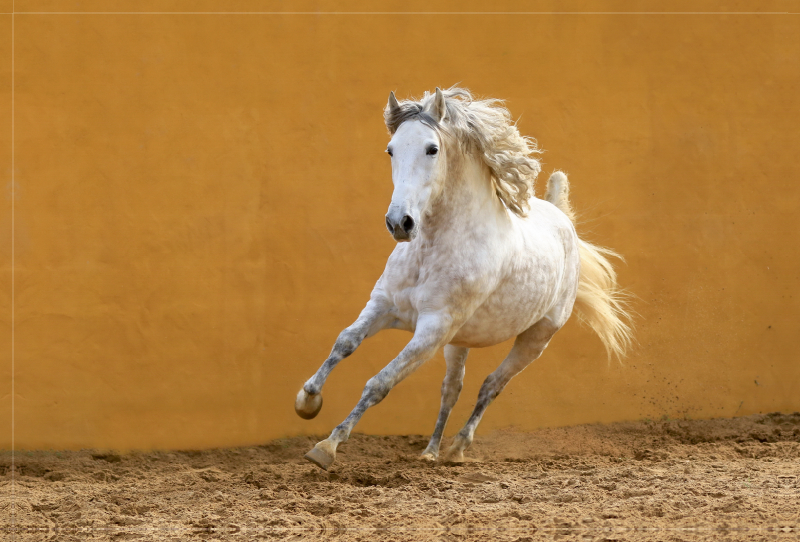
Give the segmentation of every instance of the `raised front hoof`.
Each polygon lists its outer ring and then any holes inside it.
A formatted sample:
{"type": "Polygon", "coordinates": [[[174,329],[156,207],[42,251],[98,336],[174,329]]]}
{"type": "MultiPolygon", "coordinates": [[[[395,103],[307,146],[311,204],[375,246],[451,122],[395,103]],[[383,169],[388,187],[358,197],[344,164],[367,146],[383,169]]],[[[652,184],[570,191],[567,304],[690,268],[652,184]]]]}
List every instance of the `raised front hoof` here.
{"type": "Polygon", "coordinates": [[[313,463],[322,469],[327,471],[330,466],[335,462],[335,451],[331,445],[326,441],[320,441],[314,448],[304,455],[305,459],[313,463]]]}
{"type": "Polygon", "coordinates": [[[295,403],[295,411],[302,419],[312,419],[316,417],[322,408],[323,400],[321,394],[313,395],[308,394],[304,389],[301,389],[298,394],[295,403]]]}

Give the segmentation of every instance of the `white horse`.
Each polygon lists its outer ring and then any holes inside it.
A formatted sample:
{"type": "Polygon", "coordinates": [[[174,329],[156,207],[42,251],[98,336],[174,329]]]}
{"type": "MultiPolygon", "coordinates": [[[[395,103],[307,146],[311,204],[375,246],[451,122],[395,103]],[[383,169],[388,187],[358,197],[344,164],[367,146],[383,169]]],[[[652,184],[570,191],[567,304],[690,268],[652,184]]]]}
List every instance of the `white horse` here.
{"type": "Polygon", "coordinates": [[[446,366],[439,416],[422,459],[436,461],[445,424],[461,392],[465,362],[470,348],[490,346],[517,337],[511,352],[495,371],[483,382],[473,413],[448,450],[447,459],[460,462],[487,407],[512,378],[540,356],[555,333],[566,323],[575,305],[580,317],[599,335],[609,354],[623,355],[631,340],[631,330],[614,271],[607,258],[615,253],[580,240],[573,226],[566,175],[556,171],[549,179],[544,201],[533,196],[533,183],[540,169],[535,141],[521,136],[500,100],[474,100],[468,90],[452,88],[443,92],[437,88],[434,94],[425,93],[423,100],[398,102],[392,92],[383,115],[392,138],[386,150],[391,159],[394,190],[385,223],[397,244],[358,319],[340,334],[329,356],[299,392],[294,406],[302,418],[314,418],[322,406],[321,390],[332,369],[365,339],[388,327],[410,331],[414,336],[394,360],[366,383],[362,396],[350,415],[304,457],[325,470],[334,462],[336,451],[368,408],[380,402],[392,388],[444,347],[446,366]]]}

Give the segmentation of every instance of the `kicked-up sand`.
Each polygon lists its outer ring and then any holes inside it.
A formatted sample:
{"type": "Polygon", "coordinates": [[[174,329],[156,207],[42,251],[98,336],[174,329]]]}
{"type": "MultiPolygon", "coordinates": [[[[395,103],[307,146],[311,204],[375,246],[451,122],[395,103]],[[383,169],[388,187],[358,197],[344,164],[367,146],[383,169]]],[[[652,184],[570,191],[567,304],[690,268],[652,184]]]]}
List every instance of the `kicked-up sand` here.
{"type": "Polygon", "coordinates": [[[369,541],[398,540],[775,540],[800,538],[800,413],[760,415],[730,419],[650,421],[545,429],[530,433],[503,431],[477,437],[464,464],[428,463],[417,459],[427,442],[423,436],[370,436],[357,434],[339,448],[336,462],[327,473],[302,458],[321,436],[283,439],[258,446],[227,449],[119,453],[89,450],[74,452],[16,451],[13,493],[10,451],[0,454],[0,534],[19,540],[73,540],[113,538],[119,540],[255,540],[259,539],[369,541]]]}

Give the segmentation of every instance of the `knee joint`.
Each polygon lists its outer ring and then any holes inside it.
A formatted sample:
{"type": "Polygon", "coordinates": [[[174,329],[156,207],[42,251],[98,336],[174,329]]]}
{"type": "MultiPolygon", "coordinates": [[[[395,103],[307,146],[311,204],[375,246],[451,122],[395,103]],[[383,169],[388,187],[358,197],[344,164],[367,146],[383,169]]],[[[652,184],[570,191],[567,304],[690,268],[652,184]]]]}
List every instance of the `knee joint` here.
{"type": "Polygon", "coordinates": [[[337,340],[335,346],[335,352],[343,357],[347,357],[353,353],[356,350],[360,343],[354,335],[349,333],[342,333],[337,340]]]}
{"type": "Polygon", "coordinates": [[[376,377],[372,377],[367,383],[364,389],[363,397],[369,400],[372,404],[376,404],[384,399],[390,390],[390,387],[383,381],[376,377]]]}
{"type": "Polygon", "coordinates": [[[444,394],[450,391],[455,392],[453,393],[459,394],[463,388],[463,384],[461,381],[453,382],[445,379],[441,387],[441,393],[444,394]]]}

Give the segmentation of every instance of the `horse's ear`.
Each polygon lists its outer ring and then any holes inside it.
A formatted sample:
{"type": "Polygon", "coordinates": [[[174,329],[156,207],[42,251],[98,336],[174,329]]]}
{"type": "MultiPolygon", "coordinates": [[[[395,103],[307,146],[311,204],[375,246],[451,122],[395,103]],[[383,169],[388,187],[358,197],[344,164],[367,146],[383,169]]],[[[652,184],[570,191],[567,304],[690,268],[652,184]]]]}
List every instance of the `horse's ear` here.
{"type": "Polygon", "coordinates": [[[400,106],[397,100],[393,91],[390,91],[390,95],[389,97],[387,106],[390,112],[394,112],[398,110],[399,110],[400,106]]]}
{"type": "Polygon", "coordinates": [[[435,95],[433,101],[428,103],[430,104],[424,109],[437,123],[441,123],[444,119],[446,115],[446,105],[444,96],[439,87],[436,87],[435,95]]]}

